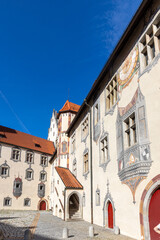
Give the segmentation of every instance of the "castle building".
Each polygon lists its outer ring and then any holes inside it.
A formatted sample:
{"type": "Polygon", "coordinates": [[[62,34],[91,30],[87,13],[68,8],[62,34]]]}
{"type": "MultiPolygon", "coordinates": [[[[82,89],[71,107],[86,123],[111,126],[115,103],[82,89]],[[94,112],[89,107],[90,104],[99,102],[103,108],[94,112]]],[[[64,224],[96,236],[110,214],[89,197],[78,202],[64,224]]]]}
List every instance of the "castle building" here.
{"type": "Polygon", "coordinates": [[[70,123],[64,119],[65,128],[61,128],[64,115],[61,111],[58,126],[58,132],[59,144],[56,152],[51,159],[53,179],[54,179],[53,214],[60,217],[65,220],[75,218],[81,218],[92,223],[99,225],[111,230],[118,230],[123,234],[131,237],[135,239],[156,240],[157,236],[153,228],[160,223],[160,210],[159,206],[160,198],[160,161],[159,143],[160,129],[159,127],[160,117],[159,111],[160,105],[160,0],[144,0],[137,11],[91,89],[76,115],[70,123]],[[61,145],[62,141],[66,141],[68,148],[61,145]],[[70,140],[59,140],[63,135],[70,140]],[[67,158],[61,157],[65,155],[64,148],[67,152],[67,158]]]}
{"type": "Polygon", "coordinates": [[[6,127],[0,126],[0,183],[1,187],[0,196],[0,209],[10,210],[8,209],[17,210],[47,210],[51,208],[50,201],[50,184],[47,183],[51,181],[51,171],[49,161],[55,150],[53,142],[37,137],[6,127]]]}

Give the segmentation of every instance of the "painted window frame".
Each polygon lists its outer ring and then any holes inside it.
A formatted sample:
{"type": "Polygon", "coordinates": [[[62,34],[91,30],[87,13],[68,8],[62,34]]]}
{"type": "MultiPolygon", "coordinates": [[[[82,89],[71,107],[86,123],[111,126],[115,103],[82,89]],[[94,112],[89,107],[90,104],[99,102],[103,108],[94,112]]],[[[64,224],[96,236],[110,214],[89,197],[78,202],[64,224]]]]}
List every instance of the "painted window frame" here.
{"type": "Polygon", "coordinates": [[[99,143],[100,158],[99,159],[99,167],[102,167],[105,172],[106,170],[106,168],[108,164],[110,161],[109,146],[109,134],[108,132],[104,132],[100,138],[99,143]],[[106,137],[107,138],[107,142],[106,145],[103,146],[104,151],[107,146],[107,156],[105,161],[102,161],[102,146],[101,146],[103,141],[106,141],[106,137]]]}
{"type": "Polygon", "coordinates": [[[25,162],[29,164],[34,164],[34,152],[30,150],[28,150],[27,149],[26,154],[25,162]],[[27,160],[28,156],[27,157],[28,153],[30,157],[32,154],[32,161],[29,161],[27,160]]]}
{"type": "Polygon", "coordinates": [[[76,149],[76,132],[74,131],[71,137],[71,153],[74,153],[76,149]]]}
{"type": "Polygon", "coordinates": [[[157,61],[160,56],[160,28],[158,24],[160,24],[160,11],[158,11],[158,12],[154,17],[151,22],[147,27],[141,37],[140,37],[138,46],[139,46],[140,67],[140,75],[146,72],[147,71],[149,71],[152,66],[152,63],[153,65],[155,61],[157,61]],[[154,50],[154,54],[153,56],[153,52],[154,50]]]}
{"type": "Polygon", "coordinates": [[[8,197],[5,197],[3,201],[3,206],[8,207],[12,206],[12,198],[8,197]],[[9,202],[9,204],[6,204],[7,199],[9,202]]]}
{"type": "Polygon", "coordinates": [[[24,198],[24,203],[24,207],[30,207],[31,205],[31,199],[29,198],[24,198]],[[27,203],[25,201],[28,201],[29,204],[26,205],[25,203],[27,203]]]}
{"type": "Polygon", "coordinates": [[[86,117],[85,115],[85,117],[81,124],[81,140],[82,142],[85,141],[89,134],[89,115],[88,113],[86,117]]]}
{"type": "Polygon", "coordinates": [[[89,161],[90,163],[89,159],[90,155],[89,157],[89,150],[90,149],[86,148],[83,153],[83,174],[84,177],[87,178],[87,176],[89,173],[89,161]],[[88,164],[87,162],[88,168],[88,170],[86,171],[84,171],[85,170],[85,166],[86,162],[85,164],[86,160],[85,162],[85,156],[88,155],[88,162],[87,160],[88,164]]]}
{"type": "MultiPolygon", "coordinates": [[[[11,160],[13,160],[14,162],[20,162],[21,161],[21,149],[19,147],[13,147],[11,152],[11,160]],[[14,154],[15,154],[14,152],[16,151],[16,152],[19,152],[19,158],[17,159],[14,158],[14,154]]],[[[17,153],[16,154],[17,154],[17,153]]]]}
{"type": "Polygon", "coordinates": [[[48,156],[44,154],[41,154],[40,161],[40,165],[43,167],[47,167],[48,165],[48,156]],[[45,163],[42,162],[45,161],[45,163]]]}
{"type": "MultiPolygon", "coordinates": [[[[114,110],[119,100],[118,87],[117,73],[113,75],[113,76],[107,84],[104,91],[105,101],[105,115],[111,114],[112,116],[114,112],[114,110]],[[113,89],[113,101],[111,106],[107,107],[107,101],[108,103],[107,99],[109,99],[109,96],[112,95],[111,93],[113,89]],[[116,91],[116,95],[115,93],[116,91]]],[[[110,106],[110,101],[109,104],[110,106]]]]}
{"type": "Polygon", "coordinates": [[[39,180],[43,182],[47,181],[47,172],[44,170],[43,169],[40,173],[39,180]],[[45,177],[43,180],[42,175],[43,173],[45,177]]]}
{"type": "Polygon", "coordinates": [[[5,161],[0,167],[0,175],[2,178],[6,178],[10,176],[10,168],[8,164],[7,165],[7,161],[5,161]],[[5,174],[2,174],[2,168],[6,168],[7,170],[7,174],[3,175],[5,174]]]}
{"type": "Polygon", "coordinates": [[[31,168],[27,168],[25,174],[25,179],[29,181],[34,180],[34,170],[31,168]],[[27,176],[27,172],[31,172],[31,178],[28,178],[27,176]]]}

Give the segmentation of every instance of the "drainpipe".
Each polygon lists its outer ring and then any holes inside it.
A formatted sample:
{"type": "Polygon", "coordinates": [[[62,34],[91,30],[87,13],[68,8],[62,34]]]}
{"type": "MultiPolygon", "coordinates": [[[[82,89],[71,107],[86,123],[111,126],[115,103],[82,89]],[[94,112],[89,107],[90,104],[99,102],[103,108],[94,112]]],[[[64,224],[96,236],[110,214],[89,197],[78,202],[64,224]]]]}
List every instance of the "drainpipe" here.
{"type": "Polygon", "coordinates": [[[66,197],[66,187],[64,190],[64,222],[65,220],[65,209],[66,197]]]}
{"type": "Polygon", "coordinates": [[[92,115],[91,106],[87,103],[86,99],[84,99],[84,103],[89,107],[90,117],[90,179],[91,195],[91,224],[93,224],[93,175],[92,160],[92,115]]]}

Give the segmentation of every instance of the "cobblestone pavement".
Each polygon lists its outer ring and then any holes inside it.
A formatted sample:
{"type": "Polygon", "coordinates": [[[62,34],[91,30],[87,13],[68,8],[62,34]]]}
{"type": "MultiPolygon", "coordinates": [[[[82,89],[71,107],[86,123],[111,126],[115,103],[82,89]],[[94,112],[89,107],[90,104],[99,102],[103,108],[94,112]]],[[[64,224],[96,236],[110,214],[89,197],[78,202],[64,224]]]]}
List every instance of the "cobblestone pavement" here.
{"type": "Polygon", "coordinates": [[[65,222],[62,220],[58,218],[53,216],[52,213],[45,212],[41,212],[41,213],[37,226],[34,237],[34,240],[57,240],[62,239],[62,232],[64,227],[67,227],[69,230],[69,239],[74,240],[89,240],[93,239],[98,240],[133,240],[133,239],[120,235],[116,235],[112,232],[96,225],[94,225],[95,233],[95,237],[93,238],[89,238],[88,236],[90,223],[83,221],[77,221],[65,222]]]}
{"type": "Polygon", "coordinates": [[[13,211],[1,210],[0,213],[0,229],[3,233],[4,236],[6,240],[24,239],[24,233],[26,229],[32,229],[32,223],[35,218],[37,214],[37,211],[13,211]]]}
{"type": "Polygon", "coordinates": [[[88,235],[90,223],[83,221],[77,221],[65,222],[58,218],[53,216],[51,212],[43,211],[37,212],[39,211],[0,211],[0,229],[3,233],[6,240],[24,240],[24,233],[26,229],[30,229],[33,234],[32,240],[57,240],[62,239],[62,232],[64,227],[67,227],[69,230],[69,239],[74,240],[89,240],[93,239],[98,240],[131,240],[133,239],[120,235],[116,235],[109,231],[101,227],[94,225],[95,233],[95,238],[89,238],[88,235]]]}

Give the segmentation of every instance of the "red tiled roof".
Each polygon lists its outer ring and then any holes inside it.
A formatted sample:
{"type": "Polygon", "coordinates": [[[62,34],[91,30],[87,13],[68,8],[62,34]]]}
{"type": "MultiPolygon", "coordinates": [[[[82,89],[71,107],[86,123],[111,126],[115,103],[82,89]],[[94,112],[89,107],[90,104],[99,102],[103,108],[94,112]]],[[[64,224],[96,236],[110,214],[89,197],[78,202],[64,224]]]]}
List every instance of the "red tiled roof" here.
{"type": "Polygon", "coordinates": [[[63,182],[66,187],[66,188],[70,188],[83,189],[83,187],[71,172],[69,169],[61,167],[55,167],[56,170],[63,182]]]}
{"type": "Polygon", "coordinates": [[[79,105],[72,103],[67,100],[63,107],[62,108],[59,112],[59,113],[71,111],[72,112],[78,112],[78,111],[80,107],[79,105]]]}
{"type": "Polygon", "coordinates": [[[9,128],[5,127],[0,125],[0,142],[9,144],[33,150],[44,153],[52,155],[54,153],[55,149],[53,143],[53,142],[28,134],[22,132],[9,128]],[[35,145],[40,145],[39,147],[35,145]]]}

